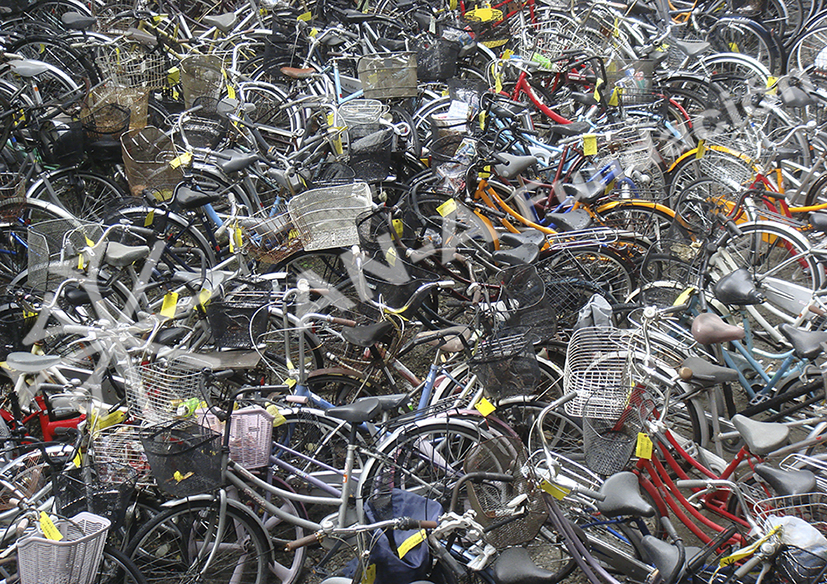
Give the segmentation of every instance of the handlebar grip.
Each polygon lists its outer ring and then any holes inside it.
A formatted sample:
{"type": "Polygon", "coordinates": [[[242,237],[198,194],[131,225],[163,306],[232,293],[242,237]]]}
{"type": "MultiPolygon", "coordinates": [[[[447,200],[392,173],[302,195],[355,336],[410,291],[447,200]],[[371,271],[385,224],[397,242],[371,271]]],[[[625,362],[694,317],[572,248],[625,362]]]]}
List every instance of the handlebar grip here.
{"type": "Polygon", "coordinates": [[[316,543],[320,543],[322,538],[322,532],[315,532],[315,533],[308,535],[293,541],[289,542],[285,545],[285,551],[294,551],[303,547],[316,543]]]}
{"type": "Polygon", "coordinates": [[[661,516],[661,523],[668,536],[672,539],[673,542],[681,539],[675,529],[670,519],[666,516],[661,516]]]}
{"type": "Polygon", "coordinates": [[[580,487],[572,488],[572,491],[578,494],[584,495],[595,500],[600,501],[604,501],[606,497],[604,494],[587,488],[580,487]]]}
{"type": "Polygon", "coordinates": [[[419,522],[419,527],[422,529],[434,529],[438,526],[438,522],[436,521],[425,520],[419,522]]]}
{"type": "Polygon", "coordinates": [[[148,228],[130,225],[126,228],[129,232],[137,235],[147,240],[153,240],[158,236],[154,230],[148,228]]]}
{"type": "Polygon", "coordinates": [[[708,482],[703,480],[680,480],[676,481],[676,485],[680,488],[695,489],[704,489],[708,487],[708,482]]]}
{"type": "Polygon", "coordinates": [[[327,288],[311,288],[307,291],[311,294],[322,295],[328,294],[331,290],[327,288]]]}
{"type": "Polygon", "coordinates": [[[330,317],[329,322],[336,324],[342,325],[348,327],[357,327],[357,322],[352,320],[336,317],[330,317]]]}

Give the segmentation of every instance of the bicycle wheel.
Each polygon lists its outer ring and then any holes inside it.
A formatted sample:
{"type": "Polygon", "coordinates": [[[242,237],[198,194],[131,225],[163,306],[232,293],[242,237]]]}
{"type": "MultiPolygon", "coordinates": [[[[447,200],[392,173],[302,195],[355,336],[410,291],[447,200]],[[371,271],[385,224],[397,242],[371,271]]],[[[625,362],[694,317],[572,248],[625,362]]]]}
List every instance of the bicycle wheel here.
{"type": "Polygon", "coordinates": [[[827,45],[827,26],[822,26],[810,30],[800,37],[790,48],[788,52],[787,63],[787,71],[795,69],[809,73],[816,67],[816,60],[819,55],[827,45]]]}
{"type": "Polygon", "coordinates": [[[598,207],[595,211],[597,220],[600,224],[617,230],[630,232],[644,238],[651,243],[659,241],[662,234],[666,232],[674,220],[674,215],[668,207],[645,201],[629,201],[627,202],[612,202],[598,207]]]}
{"type": "Polygon", "coordinates": [[[674,204],[675,216],[679,225],[687,231],[689,235],[702,238],[712,234],[717,225],[716,217],[725,216],[730,212],[733,202],[737,200],[738,194],[727,185],[711,178],[701,178],[688,184],[682,189],[674,204]]]}
{"type": "Polygon", "coordinates": [[[61,206],[69,213],[86,221],[102,221],[110,209],[113,203],[126,197],[126,193],[111,180],[101,175],[91,172],[74,168],[69,168],[48,173],[30,187],[26,196],[35,199],[49,201],[61,206]]]}
{"type": "Polygon", "coordinates": [[[179,582],[262,584],[266,581],[270,552],[270,543],[267,535],[246,512],[239,509],[240,504],[228,500],[222,515],[218,499],[186,501],[158,515],[143,527],[126,547],[125,552],[144,575],[147,583],[169,584],[179,582]],[[219,541],[215,540],[221,519],[226,522],[219,541]]]}
{"type": "Polygon", "coordinates": [[[93,581],[97,584],[146,584],[147,582],[142,573],[133,562],[121,551],[109,545],[105,545],[103,555],[96,579],[93,581]]]}
{"type": "Polygon", "coordinates": [[[289,105],[292,101],[283,90],[273,84],[261,82],[250,82],[240,84],[239,90],[243,100],[247,103],[252,103],[256,105],[255,111],[250,115],[251,121],[262,125],[259,130],[266,141],[280,153],[287,154],[295,149],[300,133],[306,122],[303,115],[304,109],[283,106],[289,105]]]}
{"type": "Polygon", "coordinates": [[[10,45],[8,51],[21,55],[25,58],[41,61],[60,68],[68,74],[76,84],[81,85],[87,78],[93,87],[99,83],[98,74],[93,62],[70,45],[58,38],[42,35],[32,35],[22,39],[10,45]]]}
{"type": "Polygon", "coordinates": [[[598,246],[583,245],[560,249],[535,264],[538,273],[544,282],[568,278],[580,279],[595,284],[616,300],[627,298],[635,288],[634,269],[627,260],[611,249],[598,246]]]}

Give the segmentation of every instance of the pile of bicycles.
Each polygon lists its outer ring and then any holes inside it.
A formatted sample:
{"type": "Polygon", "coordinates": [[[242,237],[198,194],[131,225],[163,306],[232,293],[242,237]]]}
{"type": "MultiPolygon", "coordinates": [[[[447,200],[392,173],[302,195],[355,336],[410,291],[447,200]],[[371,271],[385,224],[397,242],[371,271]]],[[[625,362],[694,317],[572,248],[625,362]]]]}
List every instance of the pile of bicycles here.
{"type": "Polygon", "coordinates": [[[815,584],[827,580],[827,194],[827,37],[824,7],[814,0],[747,2],[468,2],[419,0],[209,3],[0,0],[0,581],[12,583],[188,582],[365,584],[575,582],[815,584]]]}

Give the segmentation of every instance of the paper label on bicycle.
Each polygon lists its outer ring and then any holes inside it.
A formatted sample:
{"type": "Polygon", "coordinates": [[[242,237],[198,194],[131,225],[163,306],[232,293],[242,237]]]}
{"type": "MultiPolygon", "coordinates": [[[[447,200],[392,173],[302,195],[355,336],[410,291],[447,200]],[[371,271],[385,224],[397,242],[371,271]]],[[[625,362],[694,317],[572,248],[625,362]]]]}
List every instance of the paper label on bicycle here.
{"type": "Polygon", "coordinates": [[[167,70],[167,82],[170,86],[174,86],[180,84],[180,69],[177,67],[173,67],[167,70]]]}
{"type": "Polygon", "coordinates": [[[680,295],[676,299],[672,305],[677,306],[687,303],[691,297],[695,293],[697,289],[695,287],[691,286],[680,293],[680,295]]]}
{"type": "Polygon", "coordinates": [[[395,267],[396,262],[397,258],[397,253],[394,247],[390,246],[385,254],[385,259],[387,263],[390,267],[395,267]]]}
{"type": "Polygon", "coordinates": [[[182,166],[187,166],[191,162],[193,155],[189,152],[185,152],[173,159],[169,163],[170,168],[176,169],[182,166]]]}
{"type": "Polygon", "coordinates": [[[619,87],[612,88],[612,93],[609,99],[608,105],[615,107],[619,105],[619,97],[623,89],[619,87]]]}
{"type": "Polygon", "coordinates": [[[369,564],[366,568],[361,581],[362,584],[371,584],[375,581],[376,575],[376,564],[369,564]]]}
{"type": "Polygon", "coordinates": [[[652,458],[653,444],[651,440],[647,434],[639,431],[636,448],[636,457],[648,460],[652,458]]]}
{"type": "Polygon", "coordinates": [[[198,296],[198,306],[205,308],[207,304],[210,300],[212,295],[211,291],[206,288],[202,288],[198,296]]]}
{"type": "Polygon", "coordinates": [[[722,557],[719,562],[721,567],[725,567],[740,561],[741,560],[753,555],[760,547],[760,546],[781,529],[781,525],[777,525],[767,534],[758,540],[728,556],[722,557]]]}
{"type": "Polygon", "coordinates": [[[695,158],[698,160],[702,159],[704,155],[706,150],[705,141],[704,139],[700,139],[698,143],[696,154],[695,158]]]}
{"type": "Polygon", "coordinates": [[[568,488],[558,485],[552,483],[545,479],[540,482],[540,488],[545,492],[557,499],[561,500],[567,496],[571,492],[568,488]]]}
{"type": "Polygon", "coordinates": [[[150,210],[147,214],[147,215],[144,221],[144,227],[151,227],[154,221],[154,210],[150,210]]]}
{"type": "Polygon", "coordinates": [[[586,156],[597,155],[597,142],[596,135],[592,134],[587,134],[583,136],[583,154],[586,156]]]}
{"type": "Polygon", "coordinates": [[[175,471],[173,474],[173,479],[178,483],[179,483],[193,476],[194,476],[194,472],[191,471],[185,474],[183,474],[179,471],[175,471]]]}
{"type": "Polygon", "coordinates": [[[286,418],[282,415],[277,406],[272,403],[265,408],[266,412],[270,414],[273,418],[273,427],[277,427],[282,425],[286,422],[286,418]]]}
{"type": "Polygon", "coordinates": [[[312,18],[312,12],[309,11],[299,15],[296,19],[300,21],[309,22],[312,18]]]}
{"type": "Polygon", "coordinates": [[[768,91],[765,93],[768,95],[775,95],[777,92],[776,84],[778,79],[775,77],[771,76],[767,78],[767,82],[766,87],[768,91]]]}
{"type": "Polygon", "coordinates": [[[40,512],[40,527],[45,537],[50,540],[57,541],[61,541],[64,537],[49,516],[44,512],[40,512]]]}
{"type": "Polygon", "coordinates": [[[476,409],[485,417],[486,417],[495,411],[496,407],[483,397],[479,401],[475,406],[475,410],[476,409]]]}
{"type": "Polygon", "coordinates": [[[423,529],[409,537],[398,547],[398,557],[401,559],[411,550],[427,539],[427,534],[424,529],[423,529]]]}
{"type": "Polygon", "coordinates": [[[160,312],[161,316],[168,318],[174,318],[176,311],[177,302],[178,298],[178,293],[174,292],[169,292],[163,297],[162,307],[160,312]]]}
{"type": "Polygon", "coordinates": [[[436,209],[440,216],[445,217],[453,213],[457,210],[457,204],[454,199],[450,199],[439,205],[436,209]]]}

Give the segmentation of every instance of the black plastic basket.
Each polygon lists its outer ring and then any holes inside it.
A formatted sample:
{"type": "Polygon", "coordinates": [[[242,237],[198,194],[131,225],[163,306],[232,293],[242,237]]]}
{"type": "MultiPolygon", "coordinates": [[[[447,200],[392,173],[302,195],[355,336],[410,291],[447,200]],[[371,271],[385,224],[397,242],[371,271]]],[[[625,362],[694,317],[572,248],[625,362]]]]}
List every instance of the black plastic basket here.
{"type": "Polygon", "coordinates": [[[81,122],[75,120],[67,121],[49,120],[40,131],[41,154],[45,164],[66,166],[78,163],[83,159],[84,147],[84,131],[81,122]]]}
{"type": "Polygon", "coordinates": [[[443,81],[453,78],[455,74],[457,62],[461,47],[459,42],[441,38],[431,39],[420,39],[417,43],[417,77],[420,82],[443,81]]]}
{"type": "Polygon", "coordinates": [[[353,170],[357,179],[367,182],[384,181],[392,174],[391,163],[391,156],[395,134],[392,127],[381,124],[359,124],[352,126],[348,129],[349,143],[349,159],[348,164],[353,170]]]}
{"type": "Polygon", "coordinates": [[[541,380],[541,374],[532,342],[523,331],[503,329],[489,339],[483,341],[469,363],[471,369],[481,382],[487,396],[496,399],[520,395],[530,395],[541,380]]]}
{"type": "Polygon", "coordinates": [[[86,511],[105,517],[112,523],[112,527],[116,528],[123,522],[127,508],[137,480],[137,471],[129,466],[113,462],[98,462],[87,468],[71,468],[55,477],[56,505],[61,515],[71,517],[81,512],[86,511]],[[85,472],[89,473],[89,485],[84,479],[85,472]]]}
{"type": "MultiPolygon", "coordinates": [[[[91,110],[81,118],[81,122],[87,139],[92,142],[101,140],[112,141],[117,141],[124,132],[128,131],[130,126],[131,114],[129,109],[114,103],[109,103],[91,110]]],[[[120,149],[120,143],[116,146],[120,149]]]]}
{"type": "Polygon", "coordinates": [[[356,172],[349,166],[339,162],[332,162],[330,163],[323,163],[316,166],[312,176],[309,180],[310,184],[310,188],[318,188],[328,186],[339,186],[353,183],[356,179],[356,172]]]}
{"type": "Polygon", "coordinates": [[[827,574],[827,558],[794,546],[786,546],[775,559],[775,567],[780,581],[789,584],[816,584],[824,581],[827,574]]]}
{"type": "Polygon", "coordinates": [[[210,429],[188,420],[141,428],[141,441],[153,474],[159,487],[171,496],[179,498],[208,492],[220,487],[222,483],[221,453],[221,435],[210,429]]]}
{"type": "Polygon", "coordinates": [[[211,302],[207,307],[207,315],[216,348],[235,349],[249,349],[255,347],[255,340],[261,337],[267,329],[269,314],[265,303],[258,303],[250,301],[240,301],[226,300],[211,302]]]}
{"type": "Polygon", "coordinates": [[[501,271],[499,275],[499,280],[502,286],[500,295],[501,305],[505,310],[505,326],[511,328],[518,327],[526,332],[526,336],[534,343],[546,341],[555,335],[557,324],[557,314],[546,297],[546,289],[543,281],[538,275],[533,265],[520,265],[507,268],[501,271]]]}

